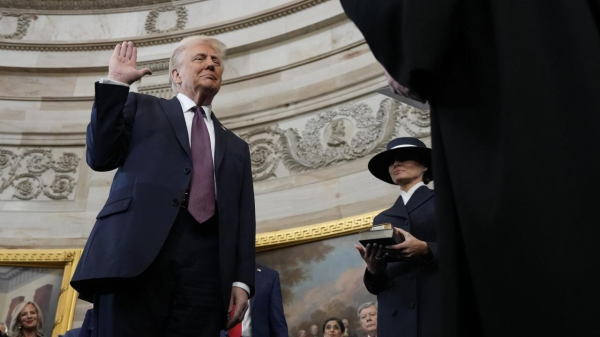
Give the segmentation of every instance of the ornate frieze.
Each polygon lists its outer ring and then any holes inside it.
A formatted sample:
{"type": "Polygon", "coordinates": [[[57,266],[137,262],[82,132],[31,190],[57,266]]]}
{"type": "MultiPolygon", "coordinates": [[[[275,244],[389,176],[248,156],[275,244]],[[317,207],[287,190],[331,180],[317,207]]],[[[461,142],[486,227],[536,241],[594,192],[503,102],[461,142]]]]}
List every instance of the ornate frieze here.
{"type": "Polygon", "coordinates": [[[198,2],[203,0],[135,0],[62,0],[58,1],[38,0],[0,0],[0,8],[9,8],[16,11],[40,14],[87,14],[138,11],[144,10],[150,7],[156,7],[157,5],[189,3],[198,2]]]}
{"type": "Polygon", "coordinates": [[[31,22],[31,16],[26,14],[20,14],[4,12],[0,12],[0,25],[7,26],[12,23],[7,22],[12,18],[16,18],[14,25],[15,29],[12,33],[8,34],[0,34],[0,39],[11,39],[20,40],[26,35],[31,22]]]}
{"type": "Polygon", "coordinates": [[[301,134],[297,129],[287,129],[279,140],[284,166],[292,173],[299,173],[313,170],[363,157],[380,151],[385,148],[387,142],[397,135],[397,127],[401,103],[390,99],[384,99],[380,104],[378,111],[374,111],[371,107],[364,103],[352,103],[333,108],[319,113],[308,121],[301,134]]]}
{"type": "Polygon", "coordinates": [[[283,175],[291,175],[321,169],[338,163],[347,162],[383,151],[390,140],[401,135],[408,135],[419,138],[429,137],[429,112],[420,110],[391,99],[387,98],[381,101],[376,111],[365,103],[349,103],[319,112],[300,127],[301,131],[296,128],[283,129],[276,125],[263,127],[240,133],[240,137],[248,142],[251,151],[253,179],[259,181],[277,177],[278,171],[283,175]],[[283,162],[283,170],[278,169],[283,162]]]}
{"type": "MultiPolygon", "coordinates": [[[[299,0],[292,3],[262,12],[262,13],[205,28],[189,30],[182,32],[176,32],[166,37],[161,35],[157,36],[148,36],[132,38],[130,39],[139,47],[151,46],[165,44],[175,43],[180,41],[186,37],[198,35],[216,35],[246,28],[281,18],[307,9],[331,0],[299,0]]],[[[114,48],[116,40],[96,42],[84,43],[32,43],[0,42],[0,49],[15,50],[40,51],[83,51],[110,50],[114,48]]],[[[328,22],[332,24],[346,19],[345,15],[338,15],[335,19],[328,22]]]]}
{"type": "Polygon", "coordinates": [[[145,25],[146,32],[149,34],[156,34],[163,33],[172,32],[184,29],[187,22],[188,14],[186,7],[182,6],[167,6],[150,11],[148,14],[145,25]],[[161,29],[157,28],[157,21],[161,13],[171,12],[171,10],[175,12],[177,18],[174,26],[166,29],[161,29]]]}
{"type": "Polygon", "coordinates": [[[82,149],[72,150],[63,150],[59,148],[17,148],[1,147],[0,152],[0,200],[4,201],[11,200],[20,200],[24,201],[35,200],[73,200],[78,177],[78,170],[80,165],[82,149]]]}
{"type": "Polygon", "coordinates": [[[249,145],[251,156],[252,172],[254,181],[265,180],[269,178],[276,177],[275,171],[278,167],[281,160],[281,154],[278,147],[278,140],[282,135],[281,130],[276,126],[269,126],[254,129],[248,132],[241,133],[239,136],[246,141],[249,145]]]}

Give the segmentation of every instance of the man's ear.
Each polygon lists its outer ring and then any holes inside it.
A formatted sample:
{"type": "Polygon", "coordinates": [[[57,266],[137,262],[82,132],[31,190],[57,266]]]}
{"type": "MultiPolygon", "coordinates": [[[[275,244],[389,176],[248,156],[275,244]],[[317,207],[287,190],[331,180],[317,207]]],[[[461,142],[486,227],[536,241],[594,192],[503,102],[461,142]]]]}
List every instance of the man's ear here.
{"type": "Polygon", "coordinates": [[[179,84],[183,81],[182,80],[179,73],[177,69],[173,69],[171,73],[171,77],[173,82],[177,84],[179,84]]]}

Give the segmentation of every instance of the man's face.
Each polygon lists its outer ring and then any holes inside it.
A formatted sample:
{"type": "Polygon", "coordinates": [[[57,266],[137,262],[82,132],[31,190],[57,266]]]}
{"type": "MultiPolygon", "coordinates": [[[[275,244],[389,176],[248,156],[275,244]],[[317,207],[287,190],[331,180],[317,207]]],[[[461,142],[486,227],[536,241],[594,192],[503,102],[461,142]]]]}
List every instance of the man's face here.
{"type": "Polygon", "coordinates": [[[374,306],[370,306],[370,307],[363,309],[360,314],[360,320],[362,327],[365,332],[371,336],[374,336],[377,330],[377,308],[374,306]]]}
{"type": "Polygon", "coordinates": [[[317,325],[312,325],[310,329],[310,331],[311,335],[316,336],[318,332],[318,328],[317,325]]]}
{"type": "Polygon", "coordinates": [[[181,91],[188,94],[192,94],[203,91],[212,92],[215,94],[219,91],[222,81],[223,67],[221,58],[217,54],[214,48],[206,44],[189,45],[183,52],[178,64],[178,68],[174,69],[172,74],[174,82],[180,85],[182,89],[181,91]]]}

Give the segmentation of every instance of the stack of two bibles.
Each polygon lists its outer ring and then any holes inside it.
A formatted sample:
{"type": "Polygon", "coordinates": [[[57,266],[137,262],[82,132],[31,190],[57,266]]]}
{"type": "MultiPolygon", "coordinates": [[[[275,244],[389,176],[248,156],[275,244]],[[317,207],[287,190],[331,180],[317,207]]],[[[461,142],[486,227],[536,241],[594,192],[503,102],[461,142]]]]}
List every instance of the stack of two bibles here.
{"type": "MultiPolygon", "coordinates": [[[[404,237],[396,232],[393,227],[389,222],[384,224],[374,225],[369,230],[365,231],[359,233],[359,242],[365,247],[369,244],[373,245],[374,244],[380,245],[384,247],[398,244],[404,241],[404,237]]],[[[401,261],[395,254],[386,256],[386,261],[391,262],[397,261],[401,261]]]]}

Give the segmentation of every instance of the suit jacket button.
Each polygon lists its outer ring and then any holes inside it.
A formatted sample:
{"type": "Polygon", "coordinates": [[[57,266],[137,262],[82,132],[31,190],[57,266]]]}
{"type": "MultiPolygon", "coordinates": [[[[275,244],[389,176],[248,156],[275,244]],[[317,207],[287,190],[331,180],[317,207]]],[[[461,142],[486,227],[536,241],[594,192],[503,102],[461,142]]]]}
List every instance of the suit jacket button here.
{"type": "Polygon", "coordinates": [[[416,305],[414,302],[412,302],[409,304],[409,308],[411,309],[414,309],[416,305]]]}
{"type": "Polygon", "coordinates": [[[409,273],[408,275],[408,279],[410,280],[414,279],[414,274],[413,273],[409,273]]]}
{"type": "Polygon", "coordinates": [[[174,206],[178,206],[179,204],[179,203],[178,199],[173,199],[172,201],[172,205],[174,206]]]}
{"type": "Polygon", "coordinates": [[[392,316],[396,316],[397,315],[397,311],[398,310],[394,309],[391,314],[392,316]]]}
{"type": "Polygon", "coordinates": [[[187,167],[185,169],[184,167],[184,172],[185,174],[189,174],[191,171],[191,169],[187,167]]]}

